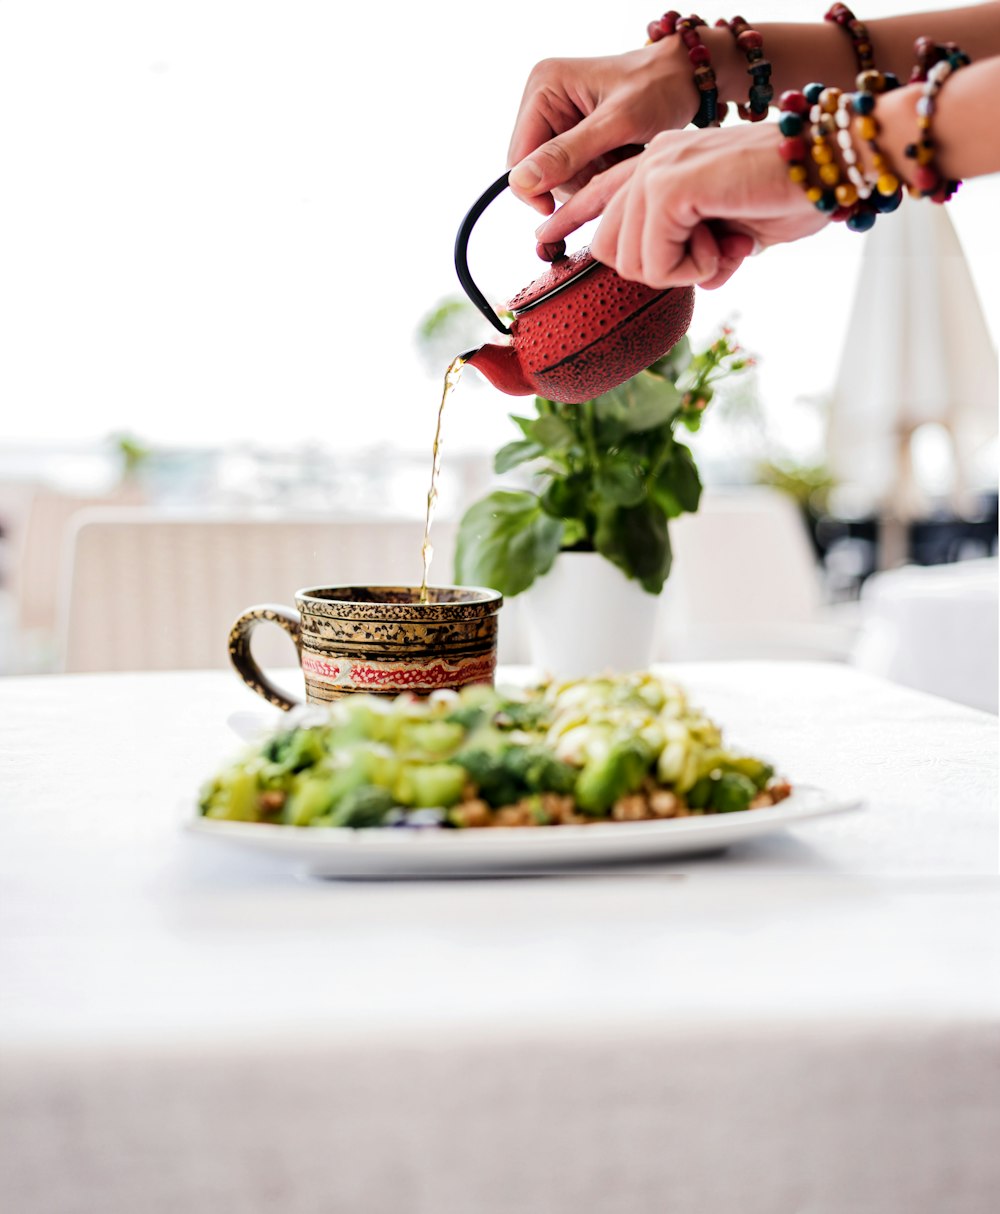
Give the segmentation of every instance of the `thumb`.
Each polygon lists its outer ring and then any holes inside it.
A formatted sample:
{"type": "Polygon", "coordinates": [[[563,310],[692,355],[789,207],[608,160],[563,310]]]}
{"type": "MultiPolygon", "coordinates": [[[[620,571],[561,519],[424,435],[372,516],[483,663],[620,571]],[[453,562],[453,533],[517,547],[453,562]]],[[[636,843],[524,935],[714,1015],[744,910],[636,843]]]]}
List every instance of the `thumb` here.
{"type": "Polygon", "coordinates": [[[514,193],[529,202],[541,195],[546,195],[570,181],[593,161],[616,148],[624,141],[621,135],[615,131],[615,121],[596,111],[575,126],[540,145],[511,169],[510,186],[514,193]]]}

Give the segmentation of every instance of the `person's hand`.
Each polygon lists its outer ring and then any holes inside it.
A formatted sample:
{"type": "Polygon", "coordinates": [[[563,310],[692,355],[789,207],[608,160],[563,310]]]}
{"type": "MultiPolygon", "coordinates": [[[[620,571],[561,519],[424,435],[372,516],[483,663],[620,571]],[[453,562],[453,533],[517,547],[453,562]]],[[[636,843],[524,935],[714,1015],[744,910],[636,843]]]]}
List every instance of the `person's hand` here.
{"type": "Polygon", "coordinates": [[[723,285],[752,251],[778,243],[796,240],[821,230],[829,220],[808,201],[802,188],[789,180],[786,166],[776,151],[782,137],[773,123],[751,126],[660,133],[641,154],[593,178],[538,229],[536,238],[543,243],[557,242],[597,215],[603,216],[589,248],[596,259],[612,267],[620,276],[658,289],[694,283],[709,289],[723,285]]]}
{"type": "Polygon", "coordinates": [[[515,194],[546,215],[554,209],[553,195],[566,199],[594,176],[650,141],[660,130],[687,125],[698,110],[699,99],[687,54],[679,39],[665,39],[658,43],[621,55],[592,58],[544,60],[534,68],[528,80],[512,135],[507,164],[512,167],[510,186],[515,194]]]}

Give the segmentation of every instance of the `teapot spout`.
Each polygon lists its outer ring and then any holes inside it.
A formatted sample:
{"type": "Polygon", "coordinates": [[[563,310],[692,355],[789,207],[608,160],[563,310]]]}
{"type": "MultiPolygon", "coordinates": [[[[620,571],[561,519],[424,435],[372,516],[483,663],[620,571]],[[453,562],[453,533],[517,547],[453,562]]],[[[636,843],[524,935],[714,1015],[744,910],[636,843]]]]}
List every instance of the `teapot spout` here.
{"type": "Polygon", "coordinates": [[[476,368],[497,388],[502,392],[513,395],[530,395],[535,393],[536,389],[526,378],[516,350],[513,346],[488,343],[478,349],[461,355],[462,359],[476,368]]]}

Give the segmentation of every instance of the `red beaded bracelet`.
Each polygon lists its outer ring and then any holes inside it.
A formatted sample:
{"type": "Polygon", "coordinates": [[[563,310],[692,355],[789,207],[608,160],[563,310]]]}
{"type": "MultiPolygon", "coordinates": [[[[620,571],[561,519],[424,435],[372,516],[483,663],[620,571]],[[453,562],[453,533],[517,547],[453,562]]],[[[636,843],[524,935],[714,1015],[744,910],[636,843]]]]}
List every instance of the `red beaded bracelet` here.
{"type": "Polygon", "coordinates": [[[699,93],[699,109],[692,121],[695,126],[702,128],[719,125],[726,112],[725,104],[720,105],[718,98],[718,86],[709,51],[702,41],[697,29],[708,24],[696,14],[683,19],[676,11],[670,11],[647,26],[649,41],[656,42],[667,36],[679,35],[688,52],[689,59],[694,69],[694,81],[699,93]]]}
{"type": "Polygon", "coordinates": [[[755,122],[765,118],[773,97],[773,88],[770,83],[771,65],[763,56],[763,35],[750,27],[743,17],[735,16],[730,20],[718,19],[716,27],[728,29],[747,58],[748,66],[747,71],[751,78],[748,103],[736,105],[739,115],[744,120],[755,122]]]}
{"type": "Polygon", "coordinates": [[[843,28],[850,38],[857,63],[858,72],[874,69],[873,47],[866,26],[854,16],[853,12],[844,3],[834,3],[825,15],[823,19],[843,28]]]}

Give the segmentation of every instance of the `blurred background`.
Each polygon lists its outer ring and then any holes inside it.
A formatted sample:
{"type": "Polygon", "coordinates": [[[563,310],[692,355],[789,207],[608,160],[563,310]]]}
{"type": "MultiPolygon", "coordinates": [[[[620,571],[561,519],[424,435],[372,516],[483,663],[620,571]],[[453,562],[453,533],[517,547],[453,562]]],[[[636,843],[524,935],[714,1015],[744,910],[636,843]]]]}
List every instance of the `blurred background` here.
{"type": "MultiPolygon", "coordinates": [[[[234,0],[55,0],[43,6],[9,0],[0,5],[0,341],[0,674],[224,664],[226,621],[250,600],[289,597],[302,583],[419,577],[419,543],[441,379],[450,358],[491,335],[456,299],[451,247],[463,213],[501,170],[525,78],[541,57],[609,53],[640,45],[653,11],[631,0],[583,18],[552,0],[494,8],[443,0],[427,7],[234,0]]],[[[968,182],[947,208],[909,207],[862,238],[838,228],[755,259],[719,292],[699,292],[691,337],[697,346],[727,324],[758,365],[721,395],[692,446],[708,487],[704,515],[678,527],[678,560],[663,598],[662,658],[815,658],[844,661],[996,711],[997,345],[1000,289],[994,233],[1000,178],[968,182]]],[[[514,405],[468,370],[447,411],[434,580],[449,581],[455,521],[493,481],[492,453],[513,436],[507,414],[514,405]]],[[[537,274],[533,212],[505,196],[478,225],[470,256],[487,295],[499,304],[537,274]]],[[[755,21],[818,19],[825,7],[757,0],[755,21]]],[[[522,661],[516,601],[507,616],[501,657],[522,661]]],[[[869,0],[863,20],[911,10],[911,4],[869,0]]]]}

